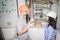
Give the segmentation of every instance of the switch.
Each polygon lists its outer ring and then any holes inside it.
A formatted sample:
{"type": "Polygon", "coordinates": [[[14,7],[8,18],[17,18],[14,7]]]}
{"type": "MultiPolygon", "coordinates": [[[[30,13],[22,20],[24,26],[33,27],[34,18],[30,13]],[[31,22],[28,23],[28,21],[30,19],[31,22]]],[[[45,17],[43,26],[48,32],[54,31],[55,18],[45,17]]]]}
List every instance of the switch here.
{"type": "Polygon", "coordinates": [[[10,26],[11,26],[11,22],[7,22],[7,25],[10,26]]]}

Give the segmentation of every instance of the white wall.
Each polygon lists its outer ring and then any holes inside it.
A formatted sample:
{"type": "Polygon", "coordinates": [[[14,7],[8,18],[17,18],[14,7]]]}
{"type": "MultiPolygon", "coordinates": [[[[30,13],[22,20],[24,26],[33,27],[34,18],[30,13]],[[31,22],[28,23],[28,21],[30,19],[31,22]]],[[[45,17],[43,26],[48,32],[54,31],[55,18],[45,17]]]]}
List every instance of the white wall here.
{"type": "Polygon", "coordinates": [[[25,4],[25,0],[18,0],[18,8],[20,5],[24,5],[25,4]]]}
{"type": "Polygon", "coordinates": [[[57,20],[59,32],[60,30],[60,0],[59,1],[58,12],[58,20],[57,20]]]}

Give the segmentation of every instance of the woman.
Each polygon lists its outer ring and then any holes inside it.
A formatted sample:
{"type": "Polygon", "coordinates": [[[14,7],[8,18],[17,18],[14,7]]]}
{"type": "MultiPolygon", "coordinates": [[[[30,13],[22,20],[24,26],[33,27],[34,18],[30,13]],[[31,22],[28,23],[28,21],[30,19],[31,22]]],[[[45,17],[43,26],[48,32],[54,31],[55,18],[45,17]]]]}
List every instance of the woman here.
{"type": "Polygon", "coordinates": [[[19,7],[20,15],[17,22],[17,32],[19,36],[18,35],[18,40],[26,40],[28,36],[28,31],[27,33],[28,29],[32,26],[32,22],[35,20],[30,20],[30,22],[26,24],[26,14],[30,13],[29,12],[29,8],[25,5],[22,5],[19,7]]]}
{"type": "Polygon", "coordinates": [[[45,34],[44,32],[45,40],[56,40],[56,32],[57,34],[56,29],[56,21],[57,23],[56,19],[57,21],[56,17],[56,13],[51,11],[46,15],[47,17],[46,18],[49,24],[48,25],[45,29],[45,34]]]}

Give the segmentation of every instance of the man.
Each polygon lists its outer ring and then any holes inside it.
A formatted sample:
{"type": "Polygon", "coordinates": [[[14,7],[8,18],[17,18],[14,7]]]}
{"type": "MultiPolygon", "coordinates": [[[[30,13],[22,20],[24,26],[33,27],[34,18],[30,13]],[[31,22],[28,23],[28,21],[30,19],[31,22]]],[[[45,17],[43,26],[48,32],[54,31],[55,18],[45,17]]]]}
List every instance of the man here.
{"type": "Polygon", "coordinates": [[[28,14],[29,10],[29,9],[26,5],[22,5],[19,7],[20,15],[17,22],[17,28],[18,36],[19,34],[18,40],[26,40],[26,39],[28,36],[28,32],[27,32],[29,28],[34,24],[32,22],[35,20],[30,20],[30,22],[26,24],[26,14],[28,14]]]}

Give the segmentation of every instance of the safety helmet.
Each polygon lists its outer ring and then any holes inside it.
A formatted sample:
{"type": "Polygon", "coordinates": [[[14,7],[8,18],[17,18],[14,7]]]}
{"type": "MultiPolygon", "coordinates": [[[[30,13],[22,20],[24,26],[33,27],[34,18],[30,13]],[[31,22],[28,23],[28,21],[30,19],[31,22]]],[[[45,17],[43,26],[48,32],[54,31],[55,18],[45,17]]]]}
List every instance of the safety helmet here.
{"type": "Polygon", "coordinates": [[[52,11],[51,11],[47,14],[46,15],[55,19],[56,19],[56,13],[52,11]]]}
{"type": "Polygon", "coordinates": [[[23,5],[19,6],[19,11],[29,11],[29,9],[26,5],[23,5]]]}

